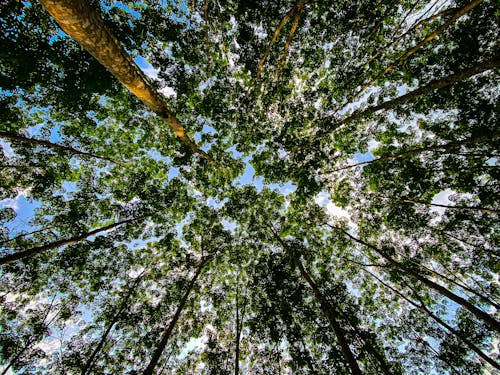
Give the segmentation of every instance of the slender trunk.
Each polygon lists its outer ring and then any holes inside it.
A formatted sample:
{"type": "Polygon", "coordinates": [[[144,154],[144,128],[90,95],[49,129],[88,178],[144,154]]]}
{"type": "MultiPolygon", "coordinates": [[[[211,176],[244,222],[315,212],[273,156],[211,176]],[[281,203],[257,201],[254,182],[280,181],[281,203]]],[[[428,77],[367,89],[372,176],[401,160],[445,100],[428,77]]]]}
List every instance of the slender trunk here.
{"type": "Polygon", "coordinates": [[[413,47],[406,51],[403,55],[398,58],[374,78],[364,85],[349,101],[350,102],[357,97],[369,87],[393,69],[397,64],[413,55],[416,52],[423,46],[431,41],[451,25],[459,18],[467,13],[474,8],[480,4],[482,0],[474,0],[460,8],[444,23],[433,32],[427,36],[413,47]]]}
{"type": "Polygon", "coordinates": [[[91,157],[121,165],[124,165],[124,163],[116,161],[112,159],[104,157],[91,153],[75,149],[71,147],[62,145],[44,140],[40,140],[23,136],[18,134],[11,133],[0,131],[0,138],[6,139],[12,141],[44,146],[59,151],[69,152],[74,154],[91,157]]]}
{"type": "Polygon", "coordinates": [[[147,367],[142,374],[146,375],[152,375],[154,370],[158,363],[162,353],[167,345],[174,328],[182,312],[190,294],[202,270],[210,258],[207,257],[202,261],[193,277],[190,282],[187,289],[184,294],[172,319],[165,331],[153,354],[151,359],[147,367]]]}
{"type": "Polygon", "coordinates": [[[128,302],[135,289],[145,273],[144,271],[138,276],[137,276],[132,285],[129,289],[127,294],[120,304],[118,311],[114,315],[112,319],[109,323],[98,344],[92,352],[85,364],[82,370],[82,375],[90,374],[95,361],[103,347],[113,327],[118,321],[123,313],[125,309],[128,305],[128,302]]]}
{"type": "MultiPolygon", "coordinates": [[[[234,369],[234,374],[237,375],[239,374],[239,366],[240,346],[240,337],[241,333],[240,324],[240,320],[241,318],[242,321],[243,317],[240,318],[239,308],[239,284],[237,284],[236,297],[236,335],[235,342],[236,340],[235,347],[234,369]]],[[[239,280],[236,281],[239,283],[239,280]]]]}
{"type": "Polygon", "coordinates": [[[388,43],[381,48],[376,51],[366,62],[359,66],[356,72],[359,73],[364,66],[368,65],[387,49],[410,33],[410,32],[427,23],[441,17],[446,16],[458,10],[457,8],[450,8],[435,14],[425,19],[420,20],[414,24],[405,32],[401,34],[393,39],[388,43]]]}
{"type": "Polygon", "coordinates": [[[57,241],[44,245],[15,253],[6,255],[0,258],[0,266],[9,263],[25,258],[33,256],[49,250],[57,248],[62,246],[69,245],[82,241],[89,237],[104,231],[106,231],[131,222],[137,219],[128,219],[99,228],[93,230],[89,232],[70,238],[71,239],[57,241]]]}
{"type": "Polygon", "coordinates": [[[166,105],[163,97],[154,89],[152,85],[109,29],[105,25],[98,13],[84,0],[41,0],[41,3],[54,18],[64,32],[68,34],[103,65],[108,70],[132,93],[161,118],[189,148],[211,162],[215,161],[208,154],[198,148],[196,144],[190,139],[181,123],[166,105]]]}
{"type": "Polygon", "coordinates": [[[498,310],[500,310],[500,305],[496,303],[486,296],[476,291],[468,286],[461,283],[451,278],[423,265],[416,263],[417,264],[426,270],[435,275],[459,287],[468,292],[473,294],[479,298],[484,302],[494,307],[498,310]]]}
{"type": "Polygon", "coordinates": [[[431,92],[451,85],[455,83],[469,78],[482,72],[496,68],[500,66],[500,58],[495,57],[489,60],[484,61],[471,68],[465,69],[459,72],[443,78],[435,80],[426,85],[408,93],[392,100],[387,101],[378,105],[369,107],[364,110],[354,112],[353,114],[326,127],[322,132],[324,134],[337,129],[345,124],[362,118],[380,110],[386,110],[394,108],[411,100],[427,94],[431,92]]]}
{"type": "MultiPolygon", "coordinates": [[[[300,0],[281,18],[280,22],[274,32],[270,42],[263,55],[259,61],[257,68],[257,72],[255,77],[251,83],[255,83],[260,77],[264,62],[269,54],[272,47],[279,35],[281,30],[290,18],[291,17],[297,14],[298,10],[299,12],[309,0],[300,0]]],[[[291,32],[292,38],[294,32],[291,32]]]]}
{"type": "Polygon", "coordinates": [[[410,286],[408,286],[412,291],[419,301],[419,303],[414,302],[402,293],[394,288],[387,284],[375,275],[369,271],[364,270],[377,280],[383,285],[397,294],[413,306],[421,310],[435,321],[457,337],[481,358],[494,367],[500,370],[500,364],[496,362],[491,358],[484,353],[474,344],[466,337],[457,330],[452,327],[437,316],[433,312],[429,310],[420,297],[410,286]]]}
{"type": "Polygon", "coordinates": [[[44,228],[27,233],[23,233],[11,238],[6,240],[0,241],[0,245],[7,244],[5,243],[11,242],[23,237],[28,236],[48,230],[55,228],[56,227],[47,227],[49,228],[44,228]]]}
{"type": "Polygon", "coordinates": [[[276,79],[278,79],[281,73],[285,66],[288,53],[290,45],[299,23],[300,19],[304,6],[307,1],[301,1],[298,5],[297,9],[296,9],[292,25],[280,58],[278,65],[278,69],[276,73],[276,79]]]}
{"type": "Polygon", "coordinates": [[[396,154],[388,156],[381,157],[368,161],[361,162],[349,165],[339,168],[335,169],[329,172],[331,173],[364,165],[371,164],[383,161],[387,161],[397,159],[404,158],[425,152],[429,152],[441,150],[447,150],[451,148],[459,147],[464,145],[480,143],[487,143],[494,139],[500,137],[500,132],[493,132],[491,134],[468,138],[462,141],[454,141],[441,145],[436,145],[418,148],[396,154]]]}
{"type": "Polygon", "coordinates": [[[404,203],[417,204],[421,204],[429,206],[446,208],[449,209],[453,209],[472,210],[479,211],[485,213],[498,214],[500,211],[498,210],[490,209],[481,207],[461,206],[452,206],[439,204],[429,203],[422,201],[418,201],[406,199],[401,201],[404,203]]]}
{"type": "Polygon", "coordinates": [[[33,344],[33,343],[35,341],[30,339],[26,345],[21,349],[9,363],[6,368],[5,367],[1,374],[1,375],[5,375],[8,374],[10,368],[15,365],[15,364],[26,350],[33,344]]]}
{"type": "Polygon", "coordinates": [[[373,250],[386,259],[397,268],[404,271],[409,275],[420,282],[463,307],[476,316],[476,317],[484,322],[494,330],[500,333],[500,323],[488,314],[475,306],[465,299],[455,294],[448,289],[424,277],[414,270],[403,265],[394,259],[384,251],[364,241],[353,236],[346,231],[340,228],[333,227],[333,228],[341,231],[352,240],[360,244],[373,250]]]}
{"type": "Polygon", "coordinates": [[[316,283],[305,269],[301,261],[297,258],[278,234],[277,234],[271,226],[270,228],[274,236],[289,256],[292,264],[299,269],[301,275],[306,281],[309,286],[313,291],[315,297],[320,304],[321,308],[329,323],[338,341],[345,359],[347,362],[350,370],[353,375],[362,375],[362,372],[357,362],[354,354],[351,350],[347,339],[345,336],[344,331],[341,327],[335,316],[335,311],[333,307],[323,295],[319,289],[316,283]]]}

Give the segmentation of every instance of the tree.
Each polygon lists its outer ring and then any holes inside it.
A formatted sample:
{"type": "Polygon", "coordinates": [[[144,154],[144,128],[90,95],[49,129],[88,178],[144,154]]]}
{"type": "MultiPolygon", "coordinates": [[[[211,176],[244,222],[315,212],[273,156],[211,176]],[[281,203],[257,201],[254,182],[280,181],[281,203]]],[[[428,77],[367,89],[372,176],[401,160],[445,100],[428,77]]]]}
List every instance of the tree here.
{"type": "Polygon", "coordinates": [[[402,374],[425,373],[466,374],[498,371],[499,359],[494,347],[499,335],[498,240],[499,149],[498,124],[498,5],[493,1],[352,0],[338,4],[308,0],[141,2],[43,0],[39,2],[5,2],[0,5],[0,148],[0,268],[0,372],[68,374],[180,374],[402,374]]]}

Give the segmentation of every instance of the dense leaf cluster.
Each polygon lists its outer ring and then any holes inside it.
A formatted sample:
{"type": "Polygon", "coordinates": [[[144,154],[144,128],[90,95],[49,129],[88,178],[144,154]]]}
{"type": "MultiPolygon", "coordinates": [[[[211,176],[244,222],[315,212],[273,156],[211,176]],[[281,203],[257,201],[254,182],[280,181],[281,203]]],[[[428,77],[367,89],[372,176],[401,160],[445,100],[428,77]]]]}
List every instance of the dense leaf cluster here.
{"type": "Polygon", "coordinates": [[[181,142],[158,114],[129,92],[104,66],[61,29],[43,5],[54,1],[5,1],[0,4],[0,198],[0,368],[3,373],[98,374],[418,374],[425,373],[462,374],[493,373],[499,370],[500,309],[498,233],[499,195],[499,8],[494,0],[415,1],[363,0],[336,2],[310,0],[222,1],[55,1],[64,4],[81,4],[99,16],[130,58],[149,62],[149,82],[194,141],[215,163],[181,142]]]}

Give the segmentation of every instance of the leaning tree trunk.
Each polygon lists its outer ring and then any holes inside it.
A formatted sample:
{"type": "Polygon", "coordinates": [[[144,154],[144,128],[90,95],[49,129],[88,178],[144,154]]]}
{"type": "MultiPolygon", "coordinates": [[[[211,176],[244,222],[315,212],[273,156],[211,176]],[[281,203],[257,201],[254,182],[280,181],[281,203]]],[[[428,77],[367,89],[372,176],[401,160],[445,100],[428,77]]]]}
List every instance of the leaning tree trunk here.
{"type": "Polygon", "coordinates": [[[44,140],[41,140],[22,136],[22,135],[0,131],[0,138],[7,139],[7,140],[36,145],[40,145],[46,147],[59,151],[68,152],[74,154],[91,157],[107,161],[114,163],[123,165],[123,163],[114,160],[106,157],[101,156],[91,153],[83,151],[67,146],[62,145],[44,140]]]}
{"type": "Polygon", "coordinates": [[[44,252],[53,249],[63,246],[70,245],[84,240],[89,237],[104,231],[106,231],[136,220],[137,219],[128,219],[99,228],[93,230],[88,232],[65,240],[61,240],[37,247],[14,253],[6,255],[0,258],[0,266],[9,263],[25,258],[33,256],[44,252]]]}
{"type": "Polygon", "coordinates": [[[111,331],[114,326],[119,320],[128,305],[129,300],[131,296],[135,291],[135,289],[139,283],[142,279],[146,272],[145,270],[140,274],[139,274],[130,287],[126,295],[120,304],[118,311],[114,315],[104,333],[102,334],[98,344],[94,349],[82,369],[81,374],[84,375],[90,374],[93,366],[109,335],[111,331]]]}
{"type": "Polygon", "coordinates": [[[374,113],[380,110],[386,110],[391,109],[408,102],[413,99],[423,96],[437,90],[451,85],[457,82],[462,81],[480,73],[489,70],[497,68],[500,66],[500,58],[497,56],[489,60],[479,63],[471,68],[465,69],[454,74],[433,81],[424,86],[423,86],[397,98],[382,103],[378,105],[369,107],[364,110],[354,112],[353,114],[341,120],[325,126],[321,131],[321,134],[326,134],[339,128],[345,124],[355,120],[358,120],[374,113]]]}
{"type": "Polygon", "coordinates": [[[190,294],[196,282],[204,267],[210,258],[211,257],[206,257],[201,263],[198,267],[196,273],[192,278],[185,293],[182,298],[172,319],[170,323],[164,332],[164,333],[154,352],[152,357],[146,369],[144,370],[143,375],[152,375],[154,370],[157,365],[162,354],[167,345],[174,328],[182,312],[190,294]]]}
{"type": "Polygon", "coordinates": [[[274,229],[270,225],[270,228],[274,236],[289,256],[293,265],[299,269],[301,275],[306,281],[309,286],[313,291],[315,297],[319,303],[324,314],[329,322],[332,329],[338,341],[345,359],[347,361],[350,371],[354,375],[362,375],[362,372],[358,364],[354,354],[350,348],[348,341],[340,324],[336,318],[333,306],[329,302],[321,292],[318,286],[306,270],[301,262],[293,253],[288,246],[274,229]]]}
{"type": "Polygon", "coordinates": [[[372,164],[383,161],[387,161],[409,157],[420,153],[436,151],[459,147],[464,145],[475,144],[488,143],[495,139],[500,137],[500,132],[495,132],[488,134],[475,137],[471,137],[466,139],[462,141],[452,141],[448,143],[440,145],[435,145],[417,148],[406,151],[399,153],[387,156],[383,156],[372,160],[360,162],[353,164],[348,165],[338,168],[329,171],[329,173],[337,172],[343,170],[352,168],[363,165],[372,164]]]}
{"type": "Polygon", "coordinates": [[[485,323],[492,329],[500,333],[500,323],[494,318],[465,299],[457,295],[447,288],[423,276],[411,268],[405,266],[397,261],[383,250],[373,245],[353,236],[346,231],[340,228],[332,227],[335,229],[339,230],[352,240],[373,250],[390,262],[394,267],[403,271],[408,275],[415,279],[461,306],[473,314],[485,323]]]}
{"type": "Polygon", "coordinates": [[[214,161],[208,154],[198,148],[186,133],[184,128],[178,119],[167,107],[162,96],[156,91],[116,38],[106,26],[97,12],[84,0],[41,0],[40,2],[54,18],[61,28],[102,64],[108,70],[131,92],[135,95],[173,129],[176,135],[193,151],[212,162],[214,161]]]}

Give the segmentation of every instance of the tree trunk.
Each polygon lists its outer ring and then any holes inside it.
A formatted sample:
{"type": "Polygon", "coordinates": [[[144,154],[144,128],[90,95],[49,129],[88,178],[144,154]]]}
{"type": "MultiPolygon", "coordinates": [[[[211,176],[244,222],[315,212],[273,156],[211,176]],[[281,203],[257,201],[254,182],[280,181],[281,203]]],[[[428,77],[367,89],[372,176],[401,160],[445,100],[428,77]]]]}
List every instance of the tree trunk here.
{"type": "Polygon", "coordinates": [[[158,363],[162,353],[166,347],[177,322],[182,312],[190,294],[198,278],[204,267],[210,258],[206,257],[199,265],[195,274],[192,278],[189,284],[187,289],[184,294],[172,319],[165,331],[153,354],[151,359],[147,367],[142,374],[146,375],[152,375],[154,370],[158,363]]]}
{"type": "Polygon", "coordinates": [[[84,0],[41,0],[40,2],[54,18],[61,28],[102,64],[108,70],[131,92],[135,95],[167,124],[171,127],[177,136],[193,151],[212,162],[214,161],[208,154],[198,148],[194,142],[189,138],[180,122],[176,117],[167,107],[162,96],[156,91],[116,38],[106,26],[97,12],[84,0]]]}
{"type": "MultiPolygon", "coordinates": [[[[290,18],[295,15],[302,10],[305,5],[309,0],[299,0],[281,19],[279,24],[275,30],[266,50],[261,58],[258,63],[257,72],[255,77],[252,81],[253,85],[260,77],[264,62],[269,54],[272,47],[280,33],[283,27],[290,18]]],[[[293,33],[291,33],[291,34],[293,38],[293,33]]],[[[288,47],[285,48],[288,50],[288,47]]]]}
{"type": "Polygon", "coordinates": [[[488,314],[475,306],[465,299],[455,294],[446,288],[424,277],[414,270],[403,265],[395,260],[384,251],[364,241],[353,236],[346,231],[340,228],[333,227],[333,228],[341,231],[352,240],[373,250],[386,259],[397,268],[405,272],[428,287],[436,291],[469,311],[479,319],[486,323],[489,327],[498,332],[500,332],[500,323],[488,314]]]}
{"type": "Polygon", "coordinates": [[[413,55],[415,53],[423,46],[431,41],[451,25],[459,18],[467,13],[480,4],[483,0],[474,0],[460,8],[444,23],[440,26],[433,32],[428,35],[422,40],[413,47],[406,51],[403,55],[398,58],[374,78],[364,85],[349,101],[350,102],[357,97],[369,87],[382,77],[392,70],[397,64],[413,55]]]}
{"type": "Polygon", "coordinates": [[[368,161],[361,162],[349,165],[339,168],[333,170],[328,173],[330,173],[352,168],[359,166],[376,163],[382,161],[398,159],[407,157],[425,152],[435,151],[440,150],[445,150],[456,147],[459,147],[463,145],[481,143],[487,143],[494,139],[500,137],[500,132],[495,132],[491,134],[468,138],[462,141],[453,141],[442,145],[438,145],[423,147],[418,148],[396,154],[388,156],[381,157],[368,161]]]}
{"type": "Polygon", "coordinates": [[[305,269],[302,263],[293,253],[288,246],[274,230],[271,226],[271,230],[274,236],[278,241],[289,256],[292,264],[298,268],[302,277],[305,279],[311,289],[313,290],[315,297],[320,304],[321,308],[329,323],[338,341],[345,359],[347,362],[351,372],[354,375],[362,375],[362,372],[357,362],[354,354],[351,350],[343,329],[341,327],[335,316],[335,311],[333,307],[323,295],[319,289],[316,283],[305,269]]]}
{"type": "Polygon", "coordinates": [[[349,122],[360,119],[373,113],[380,110],[386,110],[394,108],[411,100],[427,94],[431,92],[451,85],[455,83],[469,78],[482,72],[496,68],[500,66],[500,58],[497,56],[489,60],[482,62],[471,68],[465,69],[459,72],[443,78],[435,80],[426,85],[406,94],[378,105],[369,107],[364,110],[354,112],[353,114],[324,128],[321,132],[321,134],[325,134],[335,130],[349,122]]]}
{"type": "Polygon", "coordinates": [[[466,337],[458,331],[449,325],[431,311],[429,310],[420,297],[410,286],[408,286],[412,291],[419,301],[419,304],[418,304],[411,300],[401,292],[393,288],[384,282],[374,274],[367,270],[364,270],[377,280],[383,285],[387,288],[391,290],[400,296],[413,306],[423,311],[430,317],[457,337],[481,358],[488,363],[494,367],[500,370],[500,364],[496,362],[491,358],[484,353],[473,343],[466,337]]]}
{"type": "Polygon", "coordinates": [[[500,211],[498,210],[490,209],[481,207],[463,206],[452,206],[439,204],[429,203],[422,201],[418,201],[406,199],[401,201],[404,203],[417,204],[419,204],[436,207],[440,207],[448,209],[453,209],[472,210],[479,211],[485,213],[498,214],[500,211]]]}
{"type": "Polygon", "coordinates": [[[0,266],[9,263],[25,258],[36,255],[49,250],[57,248],[62,246],[69,245],[82,241],[89,237],[104,231],[106,231],[131,222],[137,219],[128,219],[99,228],[93,230],[84,234],[72,237],[71,239],[57,241],[44,245],[15,253],[6,255],[0,258],[0,266]]]}
{"type": "Polygon", "coordinates": [[[112,159],[100,156],[95,154],[82,151],[67,146],[61,145],[47,141],[41,140],[25,137],[21,135],[0,131],[0,138],[25,143],[44,146],[54,149],[58,151],[63,151],[68,152],[79,155],[91,157],[107,161],[117,164],[124,165],[124,163],[116,161],[112,159]]]}
{"type": "Polygon", "coordinates": [[[124,299],[122,301],[119,307],[118,312],[116,312],[104,333],[103,333],[99,342],[87,360],[82,370],[82,375],[90,374],[95,361],[99,353],[102,349],[107,339],[107,338],[113,327],[118,321],[123,313],[125,309],[128,305],[128,302],[132,294],[145,273],[145,270],[139,275],[137,276],[124,299]]]}

